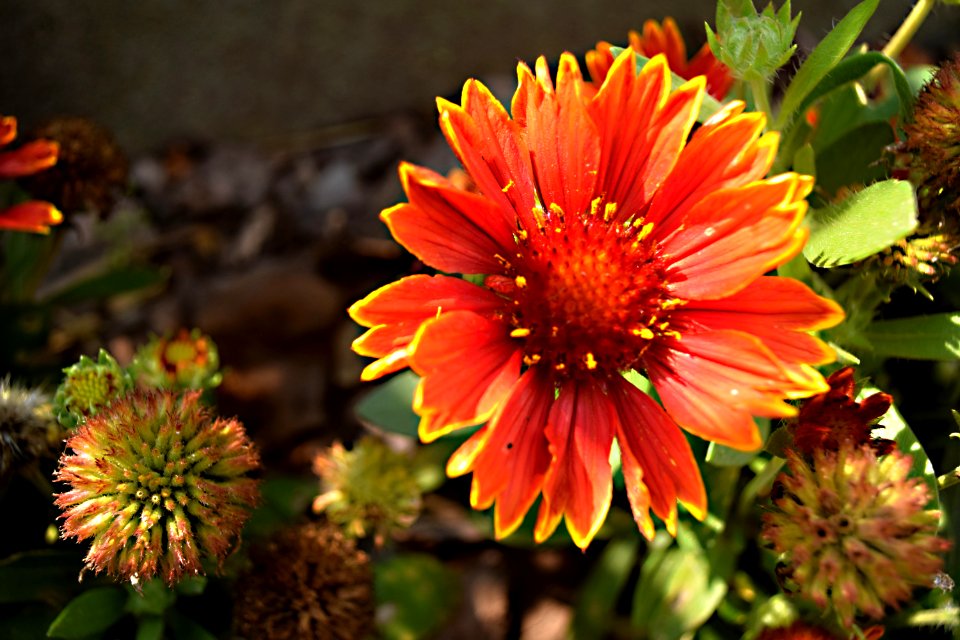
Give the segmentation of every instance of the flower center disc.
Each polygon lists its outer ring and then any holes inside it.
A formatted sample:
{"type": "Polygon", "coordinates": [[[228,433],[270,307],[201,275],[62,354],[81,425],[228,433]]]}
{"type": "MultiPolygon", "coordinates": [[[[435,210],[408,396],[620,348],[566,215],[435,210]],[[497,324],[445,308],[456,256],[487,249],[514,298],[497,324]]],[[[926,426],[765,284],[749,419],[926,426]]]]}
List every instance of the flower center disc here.
{"type": "Polygon", "coordinates": [[[571,378],[601,378],[616,375],[639,366],[641,357],[654,339],[665,335],[676,335],[669,329],[668,312],[681,302],[670,298],[665,289],[665,271],[652,243],[646,239],[652,227],[639,217],[612,223],[614,208],[608,204],[606,215],[600,214],[596,203],[590,214],[567,219],[555,208],[545,216],[542,228],[518,233],[519,252],[514,275],[512,336],[525,339],[525,364],[551,367],[556,383],[571,378]]]}

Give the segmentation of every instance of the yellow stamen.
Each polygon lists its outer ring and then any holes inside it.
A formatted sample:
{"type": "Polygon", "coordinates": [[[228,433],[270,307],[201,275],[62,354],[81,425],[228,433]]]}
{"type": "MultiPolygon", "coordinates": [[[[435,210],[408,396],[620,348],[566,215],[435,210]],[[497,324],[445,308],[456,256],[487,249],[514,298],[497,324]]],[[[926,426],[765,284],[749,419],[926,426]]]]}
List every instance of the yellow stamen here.
{"type": "Polygon", "coordinates": [[[655,335],[649,328],[645,327],[635,328],[631,330],[632,334],[646,340],[654,339],[655,335]]]}
{"type": "Polygon", "coordinates": [[[516,328],[509,333],[510,337],[517,338],[521,338],[529,336],[531,334],[531,330],[527,328],[516,328]]]}
{"type": "Polygon", "coordinates": [[[522,289],[523,288],[527,286],[527,281],[525,277],[521,275],[520,276],[516,276],[515,281],[517,287],[522,289]]]}
{"type": "Polygon", "coordinates": [[[510,179],[506,185],[502,187],[501,191],[504,193],[507,193],[507,191],[515,186],[514,180],[510,179]]]}
{"type": "Polygon", "coordinates": [[[598,363],[597,362],[594,356],[590,351],[585,356],[584,361],[587,367],[587,369],[591,370],[596,369],[598,363]]]}
{"type": "Polygon", "coordinates": [[[616,203],[607,203],[604,208],[603,218],[605,222],[609,222],[613,217],[617,209],[616,203]]]}

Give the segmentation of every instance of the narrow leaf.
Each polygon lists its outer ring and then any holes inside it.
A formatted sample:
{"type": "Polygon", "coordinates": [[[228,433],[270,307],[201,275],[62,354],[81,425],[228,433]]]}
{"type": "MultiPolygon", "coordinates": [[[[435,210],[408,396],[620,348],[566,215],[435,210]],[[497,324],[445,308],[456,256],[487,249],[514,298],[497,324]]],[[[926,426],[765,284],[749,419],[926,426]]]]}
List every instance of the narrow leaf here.
{"type": "Polygon", "coordinates": [[[782,102],[775,129],[781,129],[791,121],[803,100],[816,86],[820,81],[843,58],[859,36],[863,28],[878,6],[879,0],[865,0],[853,8],[817,46],[803,63],[787,89],[782,102]]]}
{"type": "Polygon", "coordinates": [[[863,335],[872,347],[875,354],[882,356],[924,360],[941,360],[946,361],[960,359],[960,312],[947,313],[890,320],[882,320],[874,322],[865,328],[863,335]]]}
{"type": "Polygon", "coordinates": [[[887,180],[872,185],[835,205],[812,211],[808,218],[810,237],[803,251],[805,257],[816,266],[827,267],[850,264],[875,254],[909,235],[917,227],[917,203],[912,185],[907,181],[887,180]]]}
{"type": "Polygon", "coordinates": [[[388,431],[417,438],[419,418],[412,410],[412,402],[414,391],[420,379],[413,373],[408,371],[399,374],[374,389],[360,400],[356,408],[357,415],[363,421],[388,431]]]}
{"type": "Polygon", "coordinates": [[[584,583],[578,600],[571,627],[573,638],[587,638],[602,637],[608,631],[618,597],[630,573],[635,565],[639,543],[638,538],[612,539],[584,583]]]}
{"type": "Polygon", "coordinates": [[[82,638],[105,631],[124,615],[124,606],[128,596],[120,587],[98,587],[82,593],[71,601],[54,620],[47,631],[47,637],[68,639],[82,638]]]}
{"type": "MultiPolygon", "coordinates": [[[[731,448],[726,446],[711,442],[708,448],[705,461],[717,466],[733,466],[738,467],[743,466],[752,461],[763,448],[761,447],[754,451],[744,451],[731,448]]],[[[762,441],[766,442],[770,429],[770,420],[763,418],[755,418],[755,422],[760,432],[762,441]]]]}

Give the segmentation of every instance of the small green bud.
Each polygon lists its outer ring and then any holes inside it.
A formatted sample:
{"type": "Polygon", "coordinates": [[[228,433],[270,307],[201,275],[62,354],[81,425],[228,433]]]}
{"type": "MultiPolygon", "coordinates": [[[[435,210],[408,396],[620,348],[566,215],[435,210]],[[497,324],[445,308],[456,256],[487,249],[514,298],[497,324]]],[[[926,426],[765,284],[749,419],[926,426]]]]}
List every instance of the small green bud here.
{"type": "Polygon", "coordinates": [[[779,11],[775,12],[771,3],[759,14],[750,0],[720,0],[717,6],[716,21],[717,29],[716,33],[706,26],[708,43],[716,58],[730,69],[735,78],[748,82],[769,81],[780,67],[788,61],[796,49],[793,40],[800,18],[800,14],[791,20],[790,0],[785,1],[779,11]]]}
{"type": "Polygon", "coordinates": [[[80,361],[63,370],[65,376],[57,390],[54,399],[54,411],[60,424],[67,428],[73,428],[80,424],[119,397],[133,389],[132,378],[105,349],[100,349],[96,361],[85,355],[80,357],[80,361]]]}
{"type": "Polygon", "coordinates": [[[219,369],[219,360],[217,348],[213,341],[196,328],[189,332],[182,328],[176,335],[154,336],[147,344],[140,348],[135,356],[131,369],[140,384],[149,388],[180,390],[202,390],[216,388],[223,379],[219,369]]]}

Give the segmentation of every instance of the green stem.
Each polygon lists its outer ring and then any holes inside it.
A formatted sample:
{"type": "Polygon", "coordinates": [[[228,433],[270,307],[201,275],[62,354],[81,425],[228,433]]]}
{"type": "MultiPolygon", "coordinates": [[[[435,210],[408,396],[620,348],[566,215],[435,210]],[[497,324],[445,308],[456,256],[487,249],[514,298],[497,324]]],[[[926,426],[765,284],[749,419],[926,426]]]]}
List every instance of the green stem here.
{"type": "Polygon", "coordinates": [[[755,108],[766,114],[767,118],[767,126],[770,127],[774,121],[774,118],[770,103],[769,94],[769,89],[767,83],[761,79],[748,81],[754,100],[755,108]]]}
{"type": "MultiPolygon", "coordinates": [[[[907,46],[939,0],[919,0],[914,6],[909,14],[883,49],[882,53],[893,59],[897,58],[907,46]]],[[[885,69],[885,65],[878,65],[869,74],[866,81],[866,87],[871,88],[875,87],[885,69]]]]}
{"type": "Polygon", "coordinates": [[[742,522],[749,512],[759,496],[769,493],[775,479],[786,463],[786,459],[775,457],[770,459],[761,471],[752,479],[747,483],[740,497],[738,507],[738,514],[742,522]]]}
{"type": "Polygon", "coordinates": [[[940,491],[942,491],[955,485],[960,484],[960,466],[952,471],[942,475],[937,478],[938,487],[940,491]]]}

